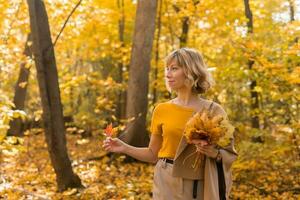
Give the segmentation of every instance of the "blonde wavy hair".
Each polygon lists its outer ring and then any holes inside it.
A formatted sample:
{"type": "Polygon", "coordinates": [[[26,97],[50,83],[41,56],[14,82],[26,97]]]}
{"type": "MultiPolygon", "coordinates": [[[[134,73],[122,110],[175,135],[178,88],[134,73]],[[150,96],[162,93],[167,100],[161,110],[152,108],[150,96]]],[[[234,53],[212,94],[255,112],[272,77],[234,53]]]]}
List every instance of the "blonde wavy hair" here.
{"type": "MultiPolygon", "coordinates": [[[[204,93],[211,88],[214,84],[215,83],[210,73],[208,72],[207,67],[204,61],[202,56],[197,50],[190,48],[182,48],[175,50],[168,55],[165,59],[166,65],[169,66],[174,60],[178,66],[183,68],[184,73],[186,77],[186,85],[192,86],[192,92],[197,93],[197,94],[204,93]]],[[[170,91],[170,88],[166,82],[167,89],[170,91]]]]}

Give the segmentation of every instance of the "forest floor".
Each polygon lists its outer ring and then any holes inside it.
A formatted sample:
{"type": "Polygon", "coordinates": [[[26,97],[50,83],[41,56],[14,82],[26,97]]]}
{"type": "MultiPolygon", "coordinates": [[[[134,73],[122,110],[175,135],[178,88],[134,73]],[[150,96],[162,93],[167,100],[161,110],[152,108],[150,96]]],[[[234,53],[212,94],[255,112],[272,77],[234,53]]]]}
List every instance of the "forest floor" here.
{"type": "MultiPolygon", "coordinates": [[[[69,153],[74,171],[81,178],[84,188],[80,189],[70,189],[62,193],[58,193],[56,187],[55,174],[50,162],[44,136],[40,130],[34,130],[22,140],[15,139],[11,143],[20,143],[17,148],[11,148],[0,153],[0,199],[18,200],[25,199],[102,199],[123,199],[134,200],[139,199],[144,200],[151,199],[151,195],[153,172],[154,165],[143,163],[123,163],[125,156],[119,155],[108,157],[101,147],[102,139],[98,134],[87,138],[83,138],[78,134],[67,133],[67,144],[69,153]]],[[[263,159],[261,163],[247,160],[238,162],[234,167],[234,183],[232,191],[232,198],[235,199],[300,199],[300,194],[299,169],[287,167],[282,163],[277,167],[267,165],[263,159]],[[250,169],[255,168],[260,169],[259,173],[254,173],[250,169]]]]}
{"type": "Polygon", "coordinates": [[[125,156],[114,156],[112,159],[108,157],[101,147],[101,141],[99,136],[94,136],[87,138],[83,138],[78,134],[67,134],[67,146],[74,171],[80,177],[85,188],[81,189],[71,189],[61,193],[56,192],[56,187],[55,174],[51,164],[45,140],[44,134],[33,134],[24,138],[23,149],[20,151],[16,150],[4,151],[2,155],[0,167],[0,198],[16,200],[23,199],[118,199],[151,199],[152,176],[153,172],[153,165],[142,163],[133,163],[127,164],[122,162],[125,156]]]}

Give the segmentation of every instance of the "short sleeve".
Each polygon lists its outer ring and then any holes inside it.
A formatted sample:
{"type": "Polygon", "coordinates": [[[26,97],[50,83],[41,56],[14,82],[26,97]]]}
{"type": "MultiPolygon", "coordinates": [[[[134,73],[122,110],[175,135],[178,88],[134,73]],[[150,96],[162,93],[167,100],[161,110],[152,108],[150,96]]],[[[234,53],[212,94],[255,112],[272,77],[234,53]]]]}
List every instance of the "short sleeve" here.
{"type": "Polygon", "coordinates": [[[162,119],[161,114],[162,114],[160,110],[161,110],[159,105],[157,105],[154,109],[152,115],[150,130],[151,134],[155,134],[162,135],[162,119]]]}

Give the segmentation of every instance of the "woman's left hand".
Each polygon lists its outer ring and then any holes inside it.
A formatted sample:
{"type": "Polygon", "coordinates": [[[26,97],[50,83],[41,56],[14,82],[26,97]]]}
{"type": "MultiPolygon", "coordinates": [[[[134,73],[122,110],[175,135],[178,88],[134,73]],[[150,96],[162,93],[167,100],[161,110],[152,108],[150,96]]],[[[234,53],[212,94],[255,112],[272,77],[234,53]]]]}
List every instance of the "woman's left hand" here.
{"type": "Polygon", "coordinates": [[[212,158],[216,158],[218,154],[218,149],[213,145],[207,144],[203,144],[203,140],[192,140],[192,143],[195,144],[196,148],[197,148],[197,152],[199,152],[207,156],[212,158]]]}

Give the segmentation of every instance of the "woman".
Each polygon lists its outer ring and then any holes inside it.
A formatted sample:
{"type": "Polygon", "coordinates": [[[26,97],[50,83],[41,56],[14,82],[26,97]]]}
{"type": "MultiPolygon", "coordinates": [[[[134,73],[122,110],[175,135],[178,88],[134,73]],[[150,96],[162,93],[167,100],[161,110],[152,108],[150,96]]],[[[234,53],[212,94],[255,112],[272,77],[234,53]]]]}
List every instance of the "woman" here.
{"type": "Polygon", "coordinates": [[[195,112],[201,112],[202,109],[209,109],[213,116],[219,114],[227,117],[225,112],[220,105],[211,101],[201,98],[197,95],[205,92],[212,86],[213,81],[207,69],[202,57],[196,50],[187,48],[182,48],[172,52],[166,57],[165,79],[168,90],[173,91],[177,94],[177,97],[167,102],[161,103],[156,106],[153,112],[151,124],[151,136],[149,146],[145,148],[138,148],[129,145],[116,138],[107,138],[104,142],[103,147],[108,151],[113,152],[124,153],[139,160],[147,162],[156,163],[154,171],[153,200],[181,200],[200,199],[209,200],[228,199],[231,186],[231,173],[230,168],[237,155],[233,147],[233,139],[229,146],[218,150],[214,145],[209,144],[204,140],[192,140],[193,144],[188,144],[183,136],[184,127],[189,118],[191,118],[195,112]],[[197,169],[192,167],[195,157],[190,157],[196,150],[205,155],[205,159],[200,164],[197,169]]]}

